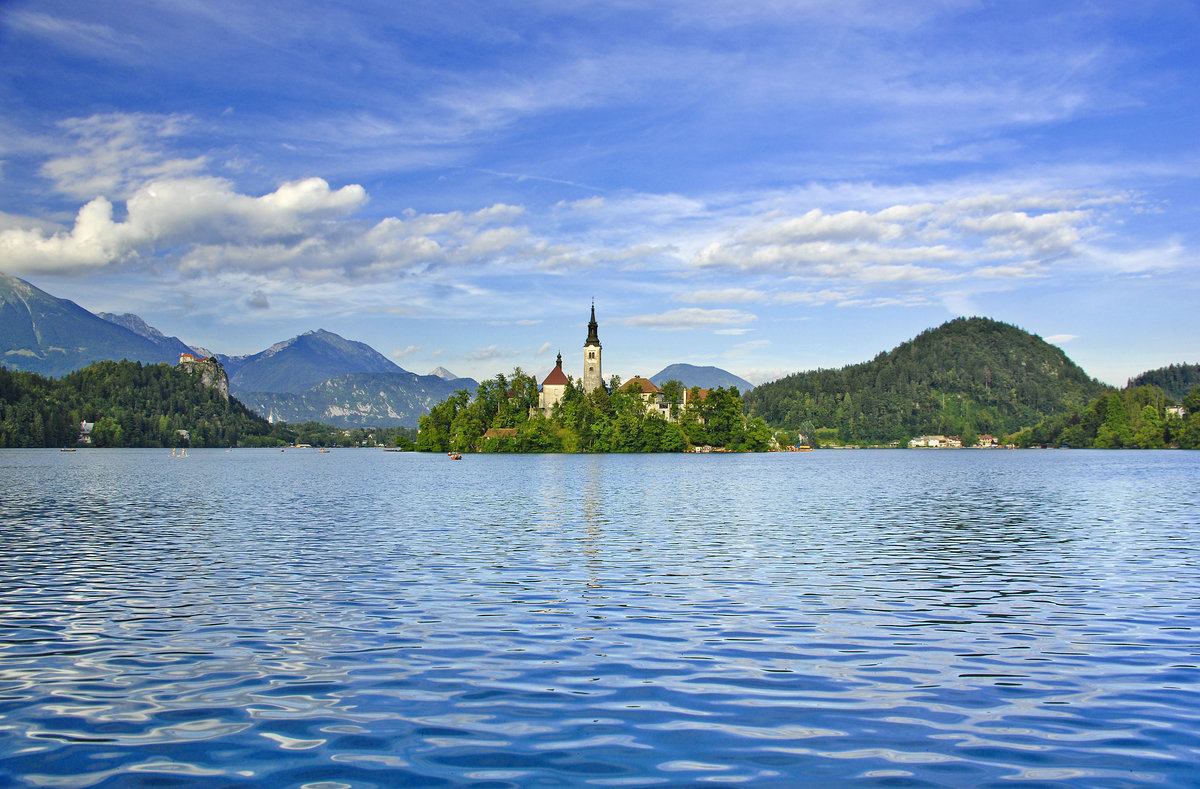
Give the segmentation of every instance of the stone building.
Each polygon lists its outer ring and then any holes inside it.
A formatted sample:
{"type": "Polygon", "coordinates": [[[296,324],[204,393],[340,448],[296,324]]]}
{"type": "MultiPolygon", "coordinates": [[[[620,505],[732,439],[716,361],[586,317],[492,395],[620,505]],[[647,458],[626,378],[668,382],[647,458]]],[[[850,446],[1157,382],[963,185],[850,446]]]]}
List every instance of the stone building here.
{"type": "MultiPolygon", "coordinates": [[[[588,327],[588,333],[584,346],[584,372],[581,380],[584,392],[590,392],[605,386],[602,376],[602,347],[598,337],[598,325],[595,315],[595,308],[593,302],[588,327]]],[[[555,367],[542,382],[539,395],[539,410],[549,418],[552,414],[553,408],[565,395],[569,380],[562,368],[562,356],[559,352],[555,367]]]]}

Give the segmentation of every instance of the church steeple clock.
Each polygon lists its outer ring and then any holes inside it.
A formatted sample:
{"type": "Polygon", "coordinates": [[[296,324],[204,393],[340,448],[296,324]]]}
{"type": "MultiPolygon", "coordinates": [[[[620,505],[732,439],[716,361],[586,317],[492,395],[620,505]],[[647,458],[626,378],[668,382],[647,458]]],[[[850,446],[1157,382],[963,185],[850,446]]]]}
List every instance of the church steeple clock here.
{"type": "Polygon", "coordinates": [[[603,386],[601,362],[601,355],[602,347],[598,337],[598,325],[595,315],[594,300],[591,309],[591,315],[588,327],[588,336],[584,346],[584,365],[583,386],[584,392],[590,392],[603,386]]]}

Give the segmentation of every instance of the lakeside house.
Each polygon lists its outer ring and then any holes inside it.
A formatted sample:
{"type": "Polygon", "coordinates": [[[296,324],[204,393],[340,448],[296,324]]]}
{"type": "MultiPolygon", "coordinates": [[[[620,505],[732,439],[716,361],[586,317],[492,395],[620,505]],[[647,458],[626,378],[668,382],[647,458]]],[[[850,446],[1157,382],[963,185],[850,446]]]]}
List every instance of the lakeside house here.
{"type": "Polygon", "coordinates": [[[933,435],[917,436],[909,441],[909,448],[962,448],[961,438],[957,436],[933,435]]]}

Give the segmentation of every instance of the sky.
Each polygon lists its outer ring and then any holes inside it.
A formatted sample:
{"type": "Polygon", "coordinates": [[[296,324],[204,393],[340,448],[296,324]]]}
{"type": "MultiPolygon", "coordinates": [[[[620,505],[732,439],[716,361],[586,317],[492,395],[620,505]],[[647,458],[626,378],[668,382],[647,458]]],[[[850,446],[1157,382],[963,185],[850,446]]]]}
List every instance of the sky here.
{"type": "Polygon", "coordinates": [[[595,304],[606,374],[650,376],[671,363],[719,366],[757,384],[799,371],[862,362],[956,316],[983,316],[1011,323],[1057,344],[1092,376],[1117,386],[1143,370],[1200,359],[1200,6],[1190,0],[1003,0],[714,0],[246,3],[241,0],[112,0],[102,3],[0,0],[0,269],[94,312],[135,313],[166,334],[225,355],[250,354],[305,331],[323,329],[367,343],[407,370],[486,378],[518,367],[543,377],[561,351],[566,373],[580,377],[590,307],[595,304]]]}

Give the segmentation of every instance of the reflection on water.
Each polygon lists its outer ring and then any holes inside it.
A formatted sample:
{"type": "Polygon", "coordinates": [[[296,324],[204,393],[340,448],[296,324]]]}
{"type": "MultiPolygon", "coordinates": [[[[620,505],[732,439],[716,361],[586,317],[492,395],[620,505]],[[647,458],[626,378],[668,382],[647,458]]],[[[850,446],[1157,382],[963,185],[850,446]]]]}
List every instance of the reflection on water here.
{"type": "Polygon", "coordinates": [[[1200,751],[1197,611],[1200,454],[1179,452],[831,452],[767,456],[470,456],[455,464],[437,456],[359,451],[201,451],[175,461],[158,451],[0,452],[0,782],[39,786],[693,785],[713,781],[778,785],[1195,785],[1200,751]]]}

